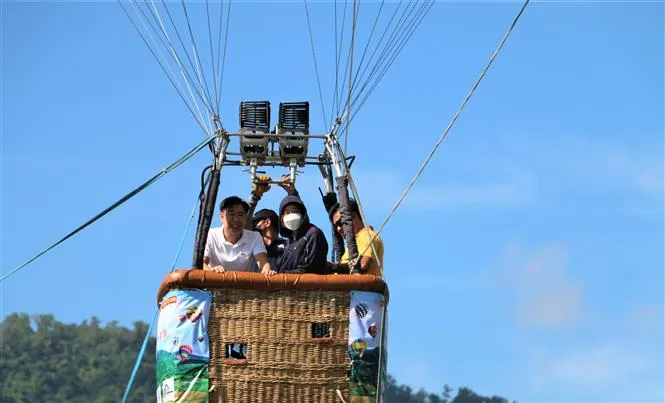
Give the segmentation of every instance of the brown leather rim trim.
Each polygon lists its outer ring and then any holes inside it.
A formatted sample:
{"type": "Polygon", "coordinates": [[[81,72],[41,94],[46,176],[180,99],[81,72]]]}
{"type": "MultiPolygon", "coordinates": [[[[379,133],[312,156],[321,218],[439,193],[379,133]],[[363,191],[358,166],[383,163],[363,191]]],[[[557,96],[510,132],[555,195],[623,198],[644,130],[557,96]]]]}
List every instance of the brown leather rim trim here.
{"type": "Polygon", "coordinates": [[[272,276],[267,276],[259,273],[247,272],[232,272],[218,273],[213,271],[195,270],[176,270],[165,277],[158,290],[157,301],[158,305],[164,295],[172,289],[222,289],[227,288],[272,291],[293,289],[304,290],[349,291],[355,290],[360,291],[371,291],[384,294],[387,301],[388,297],[388,288],[385,282],[380,277],[372,275],[347,275],[337,274],[329,275],[307,274],[279,274],[272,276]]]}

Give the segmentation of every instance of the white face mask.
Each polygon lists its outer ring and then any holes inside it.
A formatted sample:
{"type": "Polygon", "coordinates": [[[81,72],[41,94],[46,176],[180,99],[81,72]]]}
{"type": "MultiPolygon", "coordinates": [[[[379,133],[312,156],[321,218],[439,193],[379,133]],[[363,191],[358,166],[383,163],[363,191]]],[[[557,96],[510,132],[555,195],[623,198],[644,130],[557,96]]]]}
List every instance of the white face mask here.
{"type": "Polygon", "coordinates": [[[290,213],[285,215],[284,215],[283,219],[284,225],[288,230],[294,231],[298,229],[301,225],[302,223],[302,215],[298,213],[290,213]]]}

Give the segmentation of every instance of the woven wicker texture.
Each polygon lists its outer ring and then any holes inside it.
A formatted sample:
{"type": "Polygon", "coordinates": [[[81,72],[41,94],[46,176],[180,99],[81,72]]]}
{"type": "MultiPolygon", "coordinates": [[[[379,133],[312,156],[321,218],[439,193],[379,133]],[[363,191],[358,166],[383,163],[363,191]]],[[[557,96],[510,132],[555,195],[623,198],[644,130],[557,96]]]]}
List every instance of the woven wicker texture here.
{"type": "Polygon", "coordinates": [[[241,402],[338,403],[337,388],[348,401],[349,387],[348,371],[350,363],[347,350],[349,309],[349,291],[323,291],[283,290],[271,292],[242,289],[212,289],[213,301],[208,324],[211,354],[209,377],[211,387],[210,402],[241,402]],[[226,343],[247,343],[246,363],[225,359],[226,343]],[[330,323],[330,340],[312,340],[312,323],[330,323]]]}

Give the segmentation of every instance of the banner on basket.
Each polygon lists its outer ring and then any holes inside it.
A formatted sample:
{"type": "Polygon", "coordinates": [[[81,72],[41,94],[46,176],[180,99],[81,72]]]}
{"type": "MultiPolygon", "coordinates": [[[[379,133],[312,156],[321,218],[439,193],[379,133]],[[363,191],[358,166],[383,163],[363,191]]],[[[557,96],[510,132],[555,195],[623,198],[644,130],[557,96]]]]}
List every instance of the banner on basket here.
{"type": "Polygon", "coordinates": [[[385,379],[386,361],[384,322],[384,314],[385,300],[383,295],[374,292],[358,291],[352,291],[350,301],[348,352],[351,360],[350,381],[350,394],[352,402],[370,401],[368,397],[374,398],[377,394],[377,386],[379,375],[381,369],[381,380],[385,379]]]}
{"type": "Polygon", "coordinates": [[[156,347],[157,363],[157,401],[161,403],[168,403],[177,401],[200,402],[208,402],[208,382],[209,342],[207,331],[207,327],[212,296],[210,292],[198,290],[172,290],[161,299],[157,331],[157,343],[156,347]]]}

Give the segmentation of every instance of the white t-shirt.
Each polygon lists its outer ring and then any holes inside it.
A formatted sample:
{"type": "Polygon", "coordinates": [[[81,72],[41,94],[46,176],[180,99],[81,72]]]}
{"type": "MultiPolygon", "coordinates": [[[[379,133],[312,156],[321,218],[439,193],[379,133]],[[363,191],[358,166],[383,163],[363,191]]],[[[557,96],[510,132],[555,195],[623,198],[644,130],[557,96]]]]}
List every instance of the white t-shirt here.
{"type": "Polygon", "coordinates": [[[217,228],[211,228],[209,231],[205,249],[204,256],[208,258],[210,267],[221,265],[227,270],[234,271],[251,271],[252,258],[258,254],[263,253],[267,253],[261,236],[258,232],[244,229],[241,238],[233,245],[224,238],[222,226],[217,228]]]}

